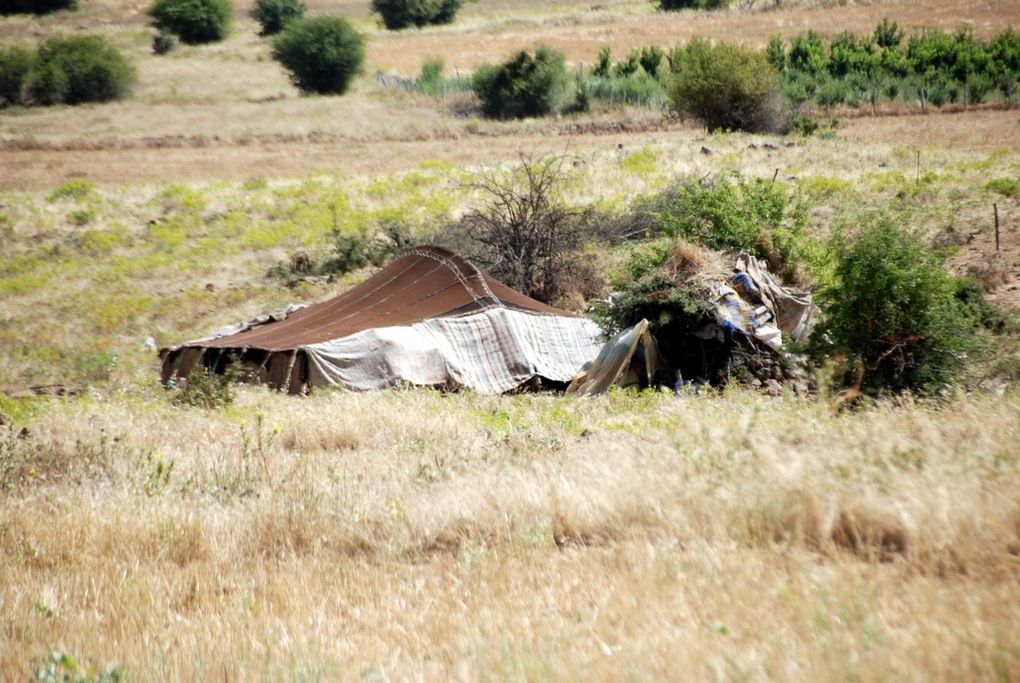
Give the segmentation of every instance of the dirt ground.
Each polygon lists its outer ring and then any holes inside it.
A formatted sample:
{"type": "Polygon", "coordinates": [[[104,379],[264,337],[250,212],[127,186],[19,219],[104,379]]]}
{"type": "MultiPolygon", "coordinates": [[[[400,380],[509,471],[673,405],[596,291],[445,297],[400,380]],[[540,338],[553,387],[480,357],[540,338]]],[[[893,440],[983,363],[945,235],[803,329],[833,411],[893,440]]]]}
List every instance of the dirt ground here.
{"type": "MultiPolygon", "coordinates": [[[[474,133],[467,129],[422,133],[422,139],[396,139],[383,135],[370,140],[311,133],[306,135],[221,138],[157,137],[125,142],[10,143],[0,151],[0,187],[8,189],[44,189],[73,178],[85,178],[101,184],[194,181],[301,175],[322,171],[361,175],[413,169],[423,161],[436,160],[464,165],[481,165],[517,157],[518,153],[543,154],[560,152],[568,148],[631,148],[659,141],[678,140],[693,141],[705,136],[703,131],[690,125],[642,120],[581,130],[565,124],[530,132],[497,125],[474,133]]],[[[871,145],[930,146],[956,150],[985,151],[1005,149],[1020,153],[1020,108],[1009,110],[849,118],[843,121],[838,133],[843,140],[871,145]]]]}

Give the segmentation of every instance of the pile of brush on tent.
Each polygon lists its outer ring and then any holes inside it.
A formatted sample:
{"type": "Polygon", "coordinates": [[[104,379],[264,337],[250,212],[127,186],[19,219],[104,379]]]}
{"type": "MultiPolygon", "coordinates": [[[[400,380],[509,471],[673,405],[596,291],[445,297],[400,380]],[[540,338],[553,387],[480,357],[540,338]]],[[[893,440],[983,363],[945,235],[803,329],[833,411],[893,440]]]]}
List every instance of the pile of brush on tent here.
{"type": "Polygon", "coordinates": [[[666,246],[656,245],[665,252],[654,255],[655,266],[638,262],[632,269],[632,277],[592,311],[604,329],[613,336],[595,359],[585,365],[569,386],[568,393],[585,396],[600,393],[612,385],[644,387],[669,386],[681,391],[738,382],[762,388],[777,395],[785,383],[799,393],[808,389],[805,373],[793,356],[785,351],[785,343],[806,341],[818,312],[809,293],[782,286],[763,262],[748,253],[725,254],[677,239],[666,246]]]}

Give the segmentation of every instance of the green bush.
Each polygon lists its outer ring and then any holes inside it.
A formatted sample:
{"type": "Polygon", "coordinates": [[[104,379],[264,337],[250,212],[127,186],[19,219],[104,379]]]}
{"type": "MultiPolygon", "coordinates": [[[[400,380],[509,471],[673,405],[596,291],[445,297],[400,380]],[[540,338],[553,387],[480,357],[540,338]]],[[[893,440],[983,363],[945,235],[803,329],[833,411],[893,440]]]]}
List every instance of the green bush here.
{"type": "Polygon", "coordinates": [[[264,36],[274,35],[280,32],[287,23],[295,19],[303,18],[307,8],[302,0],[256,0],[251,16],[261,24],[260,34],[264,36]]]}
{"type": "Polygon", "coordinates": [[[280,34],[273,40],[273,57],[291,72],[291,79],[299,89],[310,92],[343,94],[348,88],[351,80],[361,69],[365,54],[363,36],[355,30],[347,20],[338,16],[321,16],[314,18],[299,19],[288,23],[280,34]]]}
{"type": "Polygon", "coordinates": [[[798,270],[805,262],[813,259],[812,244],[806,234],[806,206],[799,197],[770,181],[722,175],[697,181],[683,180],[649,200],[640,210],[652,218],[660,233],[672,238],[680,238],[715,250],[732,251],[745,251],[766,260],[771,270],[790,279],[798,279],[798,270]]]}
{"type": "Polygon", "coordinates": [[[834,275],[832,282],[820,292],[819,300],[826,312],[825,321],[816,329],[812,345],[817,356],[846,359],[848,384],[859,381],[861,388],[869,393],[910,391],[931,392],[950,384],[962,372],[964,355],[976,346],[976,320],[970,308],[957,298],[958,282],[945,271],[937,256],[925,246],[918,234],[898,225],[887,216],[867,222],[857,233],[837,235],[832,244],[834,275]]]}
{"type": "Polygon", "coordinates": [[[0,16],[4,15],[23,14],[34,14],[38,15],[47,14],[61,10],[73,10],[78,8],[78,0],[5,0],[0,7],[0,16]]]}
{"type": "Polygon", "coordinates": [[[23,88],[29,74],[35,63],[35,56],[31,50],[18,46],[14,46],[6,49],[0,49],[0,107],[16,105],[23,101],[23,88]]]}
{"type": "Polygon", "coordinates": [[[666,11],[671,11],[687,9],[696,9],[709,10],[726,8],[730,4],[730,0],[658,0],[659,9],[666,11]]]}
{"type": "Polygon", "coordinates": [[[497,118],[520,118],[532,116],[543,116],[558,111],[568,103],[571,81],[566,71],[563,54],[545,46],[539,46],[533,55],[526,51],[521,51],[501,65],[485,65],[477,69],[472,80],[472,87],[481,102],[482,111],[487,116],[497,118]]]}
{"type": "Polygon", "coordinates": [[[153,18],[155,27],[161,31],[176,34],[182,42],[189,44],[200,44],[220,41],[228,35],[231,27],[233,6],[231,0],[157,0],[149,10],[149,15],[153,18]]]}
{"type": "Polygon", "coordinates": [[[647,74],[653,78],[657,76],[659,69],[665,57],[665,51],[659,46],[654,44],[643,48],[640,50],[640,63],[642,68],[647,74]]]}
{"type": "Polygon", "coordinates": [[[98,36],[55,37],[42,44],[36,56],[34,64],[26,79],[26,90],[30,100],[42,104],[74,103],[107,101],[124,97],[135,80],[135,71],[133,67],[121,54],[108,38],[98,36]]]}
{"type": "Polygon", "coordinates": [[[786,97],[780,88],[778,75],[763,53],[728,44],[712,45],[705,40],[695,39],[684,49],[680,58],[679,72],[675,74],[670,85],[669,94],[673,110],[683,116],[691,116],[699,120],[711,131],[719,129],[744,130],[751,132],[787,132],[789,125],[786,97]]]}
{"type": "Polygon", "coordinates": [[[447,24],[453,22],[461,5],[461,0],[372,0],[371,7],[373,11],[379,14],[386,28],[392,30],[397,30],[414,26],[419,27],[432,24],[447,24]]]}
{"type": "Polygon", "coordinates": [[[236,369],[238,365],[228,360],[226,364],[227,371],[223,374],[212,373],[205,367],[196,367],[185,380],[179,381],[178,386],[171,395],[171,402],[174,406],[213,409],[222,408],[233,404],[235,397],[233,385],[238,378],[239,374],[236,369]]]}

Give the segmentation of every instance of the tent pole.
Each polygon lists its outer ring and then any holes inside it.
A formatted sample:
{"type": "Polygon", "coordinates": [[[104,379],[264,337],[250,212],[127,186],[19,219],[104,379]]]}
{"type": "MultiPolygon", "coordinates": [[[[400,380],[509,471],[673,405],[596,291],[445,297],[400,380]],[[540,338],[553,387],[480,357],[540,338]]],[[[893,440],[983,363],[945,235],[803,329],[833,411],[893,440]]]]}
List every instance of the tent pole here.
{"type": "Polygon", "coordinates": [[[298,351],[296,348],[291,351],[287,368],[285,381],[281,391],[285,393],[288,392],[290,387],[293,369],[297,356],[298,351]]]}

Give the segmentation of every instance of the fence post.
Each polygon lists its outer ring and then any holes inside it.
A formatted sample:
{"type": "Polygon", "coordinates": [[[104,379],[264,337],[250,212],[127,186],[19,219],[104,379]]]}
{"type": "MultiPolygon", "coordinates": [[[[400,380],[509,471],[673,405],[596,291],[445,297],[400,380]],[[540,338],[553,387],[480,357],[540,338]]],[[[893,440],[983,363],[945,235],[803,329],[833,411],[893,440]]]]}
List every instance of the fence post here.
{"type": "Polygon", "coordinates": [[[997,254],[1000,249],[1000,224],[997,203],[993,203],[994,218],[995,228],[995,247],[997,254]]]}

